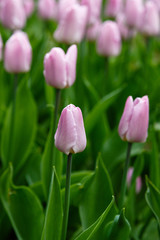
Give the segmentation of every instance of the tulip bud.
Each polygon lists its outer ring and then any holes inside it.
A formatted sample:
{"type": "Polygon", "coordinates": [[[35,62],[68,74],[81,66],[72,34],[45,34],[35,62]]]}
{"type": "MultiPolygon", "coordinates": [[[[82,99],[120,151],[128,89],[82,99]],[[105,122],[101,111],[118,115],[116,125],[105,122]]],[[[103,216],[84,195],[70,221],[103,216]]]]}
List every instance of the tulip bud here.
{"type": "Polygon", "coordinates": [[[57,19],[57,2],[54,0],[39,0],[38,3],[38,12],[40,17],[44,19],[57,19]]]}
{"type": "Polygon", "coordinates": [[[121,38],[119,29],[117,23],[112,21],[105,21],[100,27],[98,34],[97,41],[97,50],[99,54],[106,56],[116,56],[120,53],[121,49],[121,38]]]}
{"type": "Polygon", "coordinates": [[[80,6],[77,4],[75,4],[70,7],[68,7],[63,16],[60,20],[58,28],[55,32],[54,34],[54,38],[59,42],[62,42],[70,44],[77,43],[78,43],[83,39],[85,32],[87,21],[87,7],[85,6],[80,6]]]}
{"type": "Polygon", "coordinates": [[[77,51],[77,47],[76,45],[72,45],[68,50],[66,54],[66,56],[62,49],[57,47],[53,48],[50,52],[45,55],[44,62],[44,75],[47,83],[52,86],[56,88],[61,89],[71,86],[74,83],[76,75],[76,69],[77,51]]]}
{"type": "Polygon", "coordinates": [[[100,18],[101,10],[102,0],[81,0],[81,5],[83,5],[87,7],[88,9],[88,24],[94,24],[96,20],[100,18]]]}
{"type": "Polygon", "coordinates": [[[125,11],[126,16],[127,24],[131,27],[139,28],[141,15],[142,14],[143,8],[142,0],[126,0],[126,4],[125,11]]]}
{"type": "Polygon", "coordinates": [[[61,151],[68,155],[70,153],[76,153],[81,152],[85,149],[86,145],[86,136],[84,126],[82,113],[80,109],[81,108],[76,107],[72,104],[71,104],[66,107],[63,110],[60,117],[57,130],[55,134],[55,146],[61,151]]]}
{"type": "Polygon", "coordinates": [[[141,16],[142,16],[141,19],[140,31],[149,36],[151,36],[158,35],[160,32],[160,21],[158,9],[155,3],[151,1],[147,1],[145,5],[144,10],[141,16]]]}
{"type": "Polygon", "coordinates": [[[3,42],[1,37],[1,33],[0,35],[0,60],[2,60],[2,56],[3,54],[2,55],[3,46],[3,42]]]}
{"type": "Polygon", "coordinates": [[[34,9],[34,1],[32,0],[23,0],[23,3],[26,16],[29,17],[32,13],[34,9]]]}
{"type": "Polygon", "coordinates": [[[78,4],[78,1],[76,0],[59,0],[58,7],[58,18],[59,22],[61,18],[63,18],[64,15],[68,8],[72,7],[74,4],[78,4]]]}
{"type": "Polygon", "coordinates": [[[122,140],[130,142],[145,142],[148,135],[148,131],[149,111],[149,101],[148,96],[145,96],[141,98],[136,98],[133,102],[133,97],[129,96],[126,102],[123,114],[120,121],[118,131],[120,136],[122,140]]]}
{"type": "Polygon", "coordinates": [[[22,0],[5,0],[2,5],[1,8],[0,12],[1,14],[1,18],[0,16],[3,25],[8,28],[12,29],[12,30],[16,29],[20,29],[23,28],[26,22],[26,16],[22,0]]]}
{"type": "Polygon", "coordinates": [[[105,9],[105,15],[111,17],[116,17],[117,15],[118,14],[119,14],[122,8],[122,0],[111,0],[107,1],[107,3],[105,9]]]}
{"type": "Polygon", "coordinates": [[[19,30],[20,31],[17,31],[10,37],[6,43],[4,51],[4,66],[6,70],[6,71],[14,73],[27,72],[31,69],[30,68],[32,57],[32,50],[27,34],[19,30]]]}

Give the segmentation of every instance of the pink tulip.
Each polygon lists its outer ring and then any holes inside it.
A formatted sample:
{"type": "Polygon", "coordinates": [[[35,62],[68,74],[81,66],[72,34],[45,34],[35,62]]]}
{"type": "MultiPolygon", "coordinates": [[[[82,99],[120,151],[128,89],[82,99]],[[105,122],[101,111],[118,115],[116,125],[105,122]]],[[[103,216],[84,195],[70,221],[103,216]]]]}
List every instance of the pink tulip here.
{"type": "Polygon", "coordinates": [[[39,0],[38,3],[38,13],[41,18],[46,19],[57,19],[57,4],[56,0],[39,0]]]}
{"type": "Polygon", "coordinates": [[[88,26],[86,34],[86,38],[90,41],[95,41],[97,38],[99,29],[101,25],[101,23],[100,19],[97,19],[94,24],[88,26]]]}
{"type": "Polygon", "coordinates": [[[60,117],[57,130],[55,134],[55,146],[61,151],[68,155],[70,153],[76,153],[81,152],[85,149],[86,145],[86,136],[84,126],[82,113],[80,109],[80,108],[74,106],[74,105],[71,104],[66,107],[63,110],[60,117]]]}
{"type": "Polygon", "coordinates": [[[8,40],[6,43],[4,51],[4,66],[6,70],[6,71],[14,73],[27,72],[30,70],[31,61],[32,59],[32,50],[27,34],[21,31],[16,31],[8,40]]]}
{"type": "Polygon", "coordinates": [[[160,1],[158,0],[150,0],[155,3],[157,7],[159,12],[160,12],[160,1]]]}
{"type": "Polygon", "coordinates": [[[61,18],[63,18],[64,15],[68,8],[72,7],[74,4],[78,4],[78,0],[59,0],[58,7],[58,18],[59,22],[61,18]]]}
{"type": "Polygon", "coordinates": [[[1,33],[0,35],[0,60],[2,60],[2,56],[3,54],[2,55],[3,46],[3,42],[1,37],[1,33]]]}
{"type": "Polygon", "coordinates": [[[121,37],[125,39],[128,39],[134,36],[135,34],[136,36],[136,30],[132,28],[129,27],[126,22],[126,17],[124,13],[122,12],[118,14],[116,18],[117,23],[120,31],[121,37]]]}
{"type": "Polygon", "coordinates": [[[29,17],[32,13],[34,9],[34,0],[23,0],[23,3],[26,16],[29,17]]]}
{"type": "Polygon", "coordinates": [[[148,96],[145,96],[141,98],[136,98],[133,102],[133,97],[129,96],[126,102],[123,114],[120,121],[118,131],[120,136],[122,140],[130,142],[145,142],[148,135],[148,131],[149,111],[149,101],[148,96]]]}
{"type": "Polygon", "coordinates": [[[125,11],[127,24],[131,27],[133,27],[138,28],[140,23],[140,20],[143,9],[143,5],[142,0],[126,0],[126,4],[125,11]]]}
{"type": "Polygon", "coordinates": [[[122,0],[111,0],[107,1],[107,3],[105,9],[105,15],[111,17],[116,17],[121,11],[123,3],[122,0]]]}
{"type": "Polygon", "coordinates": [[[0,11],[1,16],[0,18],[4,26],[13,30],[16,29],[20,29],[24,27],[26,22],[26,16],[22,0],[4,0],[6,1],[2,1],[2,3],[0,11]]]}
{"type": "Polygon", "coordinates": [[[159,12],[157,7],[155,3],[151,1],[147,1],[145,4],[144,10],[142,14],[140,29],[140,31],[149,36],[151,36],[158,35],[160,32],[160,21],[159,12]]]}
{"type": "MultiPolygon", "coordinates": [[[[131,167],[128,169],[127,176],[127,183],[128,187],[130,187],[133,173],[134,169],[135,168],[131,167]]],[[[142,180],[140,176],[139,175],[136,179],[136,192],[137,194],[141,191],[142,187],[142,180]]]]}
{"type": "Polygon", "coordinates": [[[59,42],[62,42],[70,44],[77,43],[81,42],[84,36],[87,22],[87,7],[85,6],[80,6],[77,4],[75,4],[70,7],[69,6],[65,12],[64,11],[64,15],[60,20],[59,25],[57,29],[54,34],[54,38],[59,42]]]}
{"type": "Polygon", "coordinates": [[[112,21],[105,21],[100,27],[98,34],[97,41],[97,50],[99,54],[106,56],[116,56],[120,53],[121,49],[121,38],[119,29],[117,23],[112,21]]]}
{"type": "Polygon", "coordinates": [[[88,9],[88,24],[94,24],[96,20],[100,18],[101,11],[102,1],[103,0],[81,0],[81,5],[83,5],[87,7],[88,9]]]}
{"type": "Polygon", "coordinates": [[[56,88],[61,89],[71,86],[74,82],[76,77],[76,69],[77,51],[77,47],[76,45],[72,45],[68,50],[66,54],[66,56],[62,49],[57,47],[53,48],[50,52],[45,55],[44,64],[44,75],[47,83],[52,86],[56,88]]]}

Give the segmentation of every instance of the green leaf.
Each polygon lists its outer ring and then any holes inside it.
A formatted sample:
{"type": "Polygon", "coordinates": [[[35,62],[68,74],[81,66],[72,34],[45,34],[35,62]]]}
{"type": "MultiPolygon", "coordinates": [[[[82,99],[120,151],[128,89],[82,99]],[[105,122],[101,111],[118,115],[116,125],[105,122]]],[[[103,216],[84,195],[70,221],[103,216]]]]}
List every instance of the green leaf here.
{"type": "Polygon", "coordinates": [[[110,93],[101,99],[89,113],[86,118],[85,121],[85,128],[88,135],[96,124],[97,122],[101,117],[101,116],[106,110],[115,100],[118,95],[122,90],[124,88],[120,88],[110,93]]]}
{"type": "Polygon", "coordinates": [[[30,90],[27,86],[27,81],[22,81],[19,86],[17,90],[16,96],[15,111],[12,119],[12,111],[13,105],[10,106],[7,112],[5,122],[2,133],[2,141],[1,145],[2,155],[2,159],[3,167],[7,167],[9,162],[12,162],[14,169],[14,175],[18,172],[25,162],[30,152],[34,139],[36,131],[37,113],[37,109],[30,90]],[[10,121],[14,118],[13,122],[10,121]],[[12,125],[14,121],[14,127],[12,125]],[[13,133],[12,130],[12,126],[13,128],[13,133]]]}
{"type": "MultiPolygon", "coordinates": [[[[114,207],[114,196],[111,202],[105,210],[97,220],[88,228],[79,235],[75,240],[101,240],[99,239],[104,240],[102,239],[104,238],[100,236],[103,236],[104,226],[105,223],[106,225],[107,216],[110,215],[114,207]]],[[[104,239],[105,240],[105,237],[104,239]]]]}
{"type": "Polygon", "coordinates": [[[116,215],[113,222],[110,225],[109,223],[109,227],[106,228],[106,239],[109,240],[123,240],[121,239],[125,240],[128,240],[129,238],[130,233],[131,231],[131,227],[128,221],[125,217],[124,212],[125,214],[125,210],[124,209],[122,210],[120,215],[116,215]]]}
{"type": "Polygon", "coordinates": [[[1,177],[0,182],[0,189],[1,199],[4,207],[8,215],[18,239],[25,240],[38,240],[40,239],[44,220],[43,208],[39,200],[36,196],[28,187],[22,186],[17,186],[13,185],[12,180],[12,174],[13,176],[11,164],[8,169],[5,171],[1,177]]]}
{"type": "Polygon", "coordinates": [[[149,177],[146,177],[147,190],[145,196],[147,203],[154,214],[158,222],[158,223],[160,227],[160,192],[158,188],[147,178],[149,177]]]}
{"type": "MultiPolygon", "coordinates": [[[[99,156],[97,160],[96,170],[94,174],[87,178],[86,182],[84,184],[84,188],[83,186],[81,190],[82,192],[82,197],[79,206],[80,216],[82,223],[83,230],[87,228],[96,221],[98,217],[102,214],[110,202],[112,198],[113,194],[113,191],[109,175],[104,165],[100,155],[99,156]]],[[[111,218],[112,220],[116,213],[116,208],[115,203],[111,213],[110,214],[110,220],[111,218]]]]}
{"type": "Polygon", "coordinates": [[[47,207],[44,226],[42,235],[41,240],[60,240],[61,234],[62,221],[63,213],[62,204],[62,200],[60,186],[57,174],[55,168],[53,170],[51,184],[50,193],[48,202],[47,207]]]}

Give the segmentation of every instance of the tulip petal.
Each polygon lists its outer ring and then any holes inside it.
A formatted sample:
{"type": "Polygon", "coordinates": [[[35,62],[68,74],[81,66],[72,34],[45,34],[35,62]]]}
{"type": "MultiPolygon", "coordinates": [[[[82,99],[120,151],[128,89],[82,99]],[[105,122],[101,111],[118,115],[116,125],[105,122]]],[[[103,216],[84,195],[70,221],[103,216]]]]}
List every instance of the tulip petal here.
{"type": "Polygon", "coordinates": [[[66,62],[66,66],[67,78],[67,86],[71,86],[74,82],[76,77],[76,68],[77,52],[77,47],[76,45],[72,45],[68,50],[66,54],[66,59],[65,57],[66,62]]]}

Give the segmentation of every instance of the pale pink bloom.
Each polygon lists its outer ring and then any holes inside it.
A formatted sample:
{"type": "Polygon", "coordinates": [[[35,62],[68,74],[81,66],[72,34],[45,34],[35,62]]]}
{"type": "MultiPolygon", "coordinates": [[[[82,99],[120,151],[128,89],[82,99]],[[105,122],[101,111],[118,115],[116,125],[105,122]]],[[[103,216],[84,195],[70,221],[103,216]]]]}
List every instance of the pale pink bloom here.
{"type": "Polygon", "coordinates": [[[118,131],[120,136],[122,140],[130,142],[145,142],[148,135],[148,131],[149,113],[149,101],[148,96],[145,96],[141,98],[136,98],[133,102],[133,97],[129,96],[126,102],[123,114],[120,121],[118,131]]]}
{"type": "Polygon", "coordinates": [[[97,39],[98,32],[99,30],[100,25],[101,27],[101,23],[100,19],[97,19],[94,24],[88,26],[86,34],[86,38],[90,41],[93,41],[97,39]]]}
{"type": "Polygon", "coordinates": [[[3,47],[3,43],[2,38],[0,33],[0,62],[2,59],[3,53],[2,55],[3,47]]]}
{"type": "Polygon", "coordinates": [[[61,18],[63,18],[64,15],[68,8],[72,7],[74,4],[78,4],[78,1],[76,0],[59,0],[58,7],[58,18],[59,22],[61,18]]]}
{"type": "Polygon", "coordinates": [[[76,77],[76,71],[77,51],[77,47],[76,45],[72,45],[68,50],[66,54],[66,56],[62,49],[57,47],[53,48],[50,52],[45,55],[44,62],[44,75],[47,83],[52,86],[56,88],[61,89],[71,86],[74,82],[76,77]]]}
{"type": "Polygon", "coordinates": [[[97,39],[97,50],[99,54],[106,56],[116,56],[120,53],[121,49],[121,38],[119,29],[117,23],[112,21],[106,21],[100,26],[97,39]]]}
{"type": "Polygon", "coordinates": [[[118,13],[119,14],[120,13],[123,7],[123,1],[121,0],[108,0],[106,4],[105,11],[105,15],[111,17],[116,17],[118,13]]]}
{"type": "Polygon", "coordinates": [[[159,11],[160,11],[160,0],[150,0],[155,3],[159,11]]]}
{"type": "Polygon", "coordinates": [[[85,149],[86,145],[86,137],[82,113],[80,109],[80,108],[74,106],[74,105],[71,104],[66,107],[63,110],[60,117],[57,130],[55,134],[55,146],[61,151],[68,155],[70,153],[76,153],[81,152],[85,149]]]}
{"type": "Polygon", "coordinates": [[[20,29],[24,27],[26,22],[26,16],[25,11],[22,0],[1,0],[2,2],[1,8],[0,10],[1,18],[0,16],[1,21],[4,26],[13,30],[16,29],[20,29]]]}
{"type": "Polygon", "coordinates": [[[145,6],[143,12],[141,16],[141,20],[140,31],[145,34],[149,36],[151,36],[158,35],[160,32],[160,18],[158,9],[155,3],[151,1],[147,1],[145,4],[145,6]]]}
{"type": "Polygon", "coordinates": [[[41,18],[46,19],[57,19],[58,9],[58,5],[56,1],[57,0],[38,0],[38,13],[41,18]]]}
{"type": "MultiPolygon", "coordinates": [[[[127,176],[127,183],[128,187],[130,187],[133,174],[134,169],[135,168],[131,167],[128,169],[127,176]]],[[[142,180],[140,176],[139,175],[136,179],[136,192],[137,194],[141,191],[142,187],[142,180]]]]}
{"type": "Polygon", "coordinates": [[[128,39],[136,35],[136,30],[132,28],[129,27],[126,22],[126,17],[124,13],[122,12],[118,14],[116,18],[117,23],[120,31],[120,33],[122,37],[122,38],[127,39],[128,39]]]}
{"type": "Polygon", "coordinates": [[[70,7],[64,12],[64,16],[61,18],[57,29],[54,34],[54,38],[59,42],[62,42],[70,44],[77,43],[81,42],[84,36],[87,22],[87,7],[85,6],[80,6],[77,4],[75,4],[70,7]]]}
{"type": "Polygon", "coordinates": [[[23,0],[24,9],[27,17],[28,17],[33,13],[34,7],[34,0],[23,0]]]}
{"type": "Polygon", "coordinates": [[[14,32],[14,34],[10,37],[6,43],[4,51],[4,66],[6,70],[6,71],[14,73],[27,72],[30,70],[31,63],[32,57],[32,50],[27,34],[19,30],[19,31],[14,32]]]}
{"type": "Polygon", "coordinates": [[[88,9],[88,24],[94,24],[96,20],[100,18],[101,11],[102,1],[103,0],[81,0],[81,5],[83,5],[87,7],[88,9]]]}
{"type": "Polygon", "coordinates": [[[143,11],[143,6],[144,8],[142,0],[126,0],[126,2],[125,11],[127,24],[131,27],[139,28],[141,17],[141,15],[143,11]]]}

